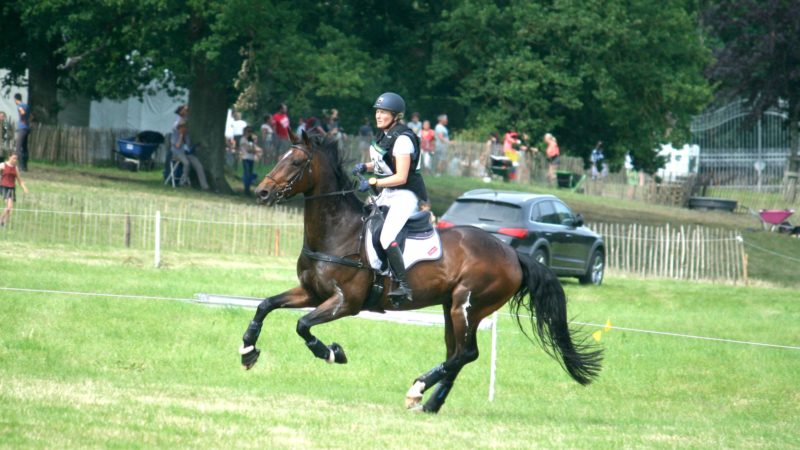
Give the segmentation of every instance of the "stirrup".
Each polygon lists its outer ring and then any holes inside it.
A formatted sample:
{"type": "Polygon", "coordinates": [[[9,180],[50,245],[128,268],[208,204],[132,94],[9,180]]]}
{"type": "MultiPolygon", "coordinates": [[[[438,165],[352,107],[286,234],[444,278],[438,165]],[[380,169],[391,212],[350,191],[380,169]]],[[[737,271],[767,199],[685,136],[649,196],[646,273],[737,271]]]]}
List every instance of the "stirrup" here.
{"type": "Polygon", "coordinates": [[[391,291],[388,295],[392,304],[396,307],[398,307],[406,303],[409,303],[413,301],[412,294],[412,290],[406,286],[400,284],[397,288],[391,291]]]}

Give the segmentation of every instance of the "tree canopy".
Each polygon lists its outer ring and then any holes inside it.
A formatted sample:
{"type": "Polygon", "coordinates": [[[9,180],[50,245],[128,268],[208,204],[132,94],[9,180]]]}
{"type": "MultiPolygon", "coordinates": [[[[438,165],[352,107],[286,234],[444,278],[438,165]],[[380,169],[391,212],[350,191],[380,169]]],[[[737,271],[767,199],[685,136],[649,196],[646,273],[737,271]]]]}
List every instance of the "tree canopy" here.
{"type": "MultiPolygon", "coordinates": [[[[222,128],[227,108],[235,102],[253,119],[274,110],[276,103],[287,102],[291,115],[318,114],[323,108],[338,107],[346,129],[355,130],[379,93],[392,90],[404,96],[410,109],[431,117],[443,112],[451,115],[451,126],[466,138],[483,139],[490,130],[518,129],[538,138],[546,132],[555,133],[567,154],[584,155],[597,140],[603,140],[616,156],[631,150],[641,169],[655,170],[654,149],[659,142],[682,140],[692,114],[698,113],[710,98],[710,88],[701,71],[709,60],[690,0],[657,4],[644,0],[557,0],[553,1],[419,0],[378,1],[310,0],[147,0],[131,1],[42,0],[35,2],[8,0],[2,8],[1,24],[25,37],[0,51],[3,67],[40,66],[48,68],[63,90],[98,97],[120,98],[160,87],[190,89],[190,133],[205,147],[200,156],[211,173],[210,182],[225,191],[222,173],[222,128]],[[47,58],[32,59],[34,47],[42,49],[47,58]]],[[[31,75],[31,91],[37,90],[31,75]]]]}
{"type": "Polygon", "coordinates": [[[773,108],[785,112],[790,135],[790,151],[784,183],[786,197],[792,202],[797,194],[798,173],[800,169],[800,132],[797,125],[800,120],[800,30],[800,3],[796,0],[773,0],[764,2],[753,0],[717,0],[709,4],[702,17],[703,23],[712,39],[716,61],[708,68],[709,75],[718,85],[722,99],[744,98],[751,108],[752,117],[759,117],[768,109],[773,108]]]}

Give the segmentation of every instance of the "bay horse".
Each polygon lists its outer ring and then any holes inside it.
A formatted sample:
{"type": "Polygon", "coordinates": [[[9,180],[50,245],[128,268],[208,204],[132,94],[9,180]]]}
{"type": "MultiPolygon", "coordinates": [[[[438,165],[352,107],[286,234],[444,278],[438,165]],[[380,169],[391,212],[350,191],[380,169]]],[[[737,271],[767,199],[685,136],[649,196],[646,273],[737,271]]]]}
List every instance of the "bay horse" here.
{"type": "Polygon", "coordinates": [[[415,379],[406,395],[406,408],[435,413],[442,407],[461,369],[479,357],[476,335],[480,321],[510,301],[510,309],[520,327],[529,339],[537,341],[579,384],[587,385],[597,377],[601,368],[602,351],[576,336],[568,327],[566,297],[560,282],[548,267],[533,261],[486,232],[475,227],[457,227],[439,230],[443,254],[439,260],[418,262],[408,270],[407,278],[413,292],[413,301],[396,308],[386,294],[391,290],[391,277],[385,277],[383,293],[376,301],[367,302],[377,276],[368,263],[364,243],[364,204],[354,192],[353,181],[344,169],[337,143],[333,140],[303,133],[301,141],[297,138],[255,190],[259,201],[270,206],[300,194],[305,197],[303,250],[297,261],[298,286],[261,301],[243,337],[243,344],[239,351],[243,368],[250,369],[261,354],[256,345],[265,317],[276,308],[315,308],[297,321],[296,331],[316,357],[331,363],[347,363],[347,358],[340,344],[325,345],[310,332],[312,327],[358,313],[364,309],[376,311],[417,309],[435,305],[443,306],[447,357],[445,361],[415,379]],[[529,314],[534,339],[525,332],[520,314],[523,309],[529,314]],[[423,394],[434,385],[435,389],[423,406],[423,394]]]}

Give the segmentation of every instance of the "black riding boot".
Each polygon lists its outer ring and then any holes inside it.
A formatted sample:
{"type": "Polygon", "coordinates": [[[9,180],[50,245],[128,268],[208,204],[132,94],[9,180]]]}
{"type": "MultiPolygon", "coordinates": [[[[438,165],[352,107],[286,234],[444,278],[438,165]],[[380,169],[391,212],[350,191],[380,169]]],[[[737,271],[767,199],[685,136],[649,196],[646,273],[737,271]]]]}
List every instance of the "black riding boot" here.
{"type": "Polygon", "coordinates": [[[412,292],[406,281],[406,271],[402,253],[396,242],[392,242],[386,252],[389,265],[394,277],[398,281],[399,286],[388,294],[394,306],[398,307],[404,303],[412,301],[412,292]]]}

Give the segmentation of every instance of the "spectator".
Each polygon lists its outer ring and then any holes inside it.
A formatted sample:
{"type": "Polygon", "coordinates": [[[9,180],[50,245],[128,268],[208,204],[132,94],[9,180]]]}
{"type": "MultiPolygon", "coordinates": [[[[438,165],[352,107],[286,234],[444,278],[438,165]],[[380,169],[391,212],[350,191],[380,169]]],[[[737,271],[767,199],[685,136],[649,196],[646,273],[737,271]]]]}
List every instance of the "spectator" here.
{"type": "Polygon", "coordinates": [[[203,190],[208,190],[209,188],[202,164],[194,154],[194,148],[191,144],[187,129],[187,123],[184,119],[177,124],[176,132],[171,135],[171,151],[173,158],[181,162],[183,168],[180,183],[181,185],[190,184],[189,176],[192,166],[196,172],[200,185],[203,190]]]}
{"type": "Polygon", "coordinates": [[[444,171],[447,158],[447,153],[450,142],[449,135],[449,131],[447,127],[448,122],[448,118],[446,114],[442,114],[438,116],[438,122],[434,130],[435,132],[435,149],[436,171],[437,176],[441,175],[444,171]]]}
{"type": "Polygon", "coordinates": [[[591,172],[592,180],[595,180],[599,178],[605,177],[607,173],[607,166],[604,159],[603,149],[603,145],[602,141],[598,141],[595,147],[592,151],[590,156],[591,168],[591,172]]]}
{"type": "Polygon", "coordinates": [[[290,128],[290,119],[288,115],[288,108],[286,104],[280,104],[277,112],[272,115],[272,126],[275,132],[276,141],[275,142],[275,146],[278,157],[288,150],[291,145],[289,132],[290,128]]]}
{"type": "Polygon", "coordinates": [[[491,160],[491,156],[495,156],[499,155],[500,148],[498,133],[493,131],[489,134],[489,138],[485,143],[485,147],[480,157],[480,163],[484,168],[484,175],[483,181],[487,182],[491,182],[491,171],[492,165],[491,160]]]}
{"type": "Polygon", "coordinates": [[[341,151],[345,135],[340,127],[339,122],[338,109],[332,108],[326,115],[326,119],[324,124],[321,125],[326,134],[336,140],[338,146],[341,151]]]}
{"type": "Polygon", "coordinates": [[[407,125],[417,136],[417,137],[421,137],[422,124],[420,121],[420,115],[417,111],[411,114],[411,121],[409,121],[407,125]]]}
{"type": "Polygon", "coordinates": [[[358,132],[358,146],[363,159],[360,160],[364,161],[369,160],[369,147],[372,140],[374,136],[373,130],[370,124],[370,120],[368,117],[364,117],[363,123],[358,132]]]}
{"type": "Polygon", "coordinates": [[[295,135],[299,137],[300,136],[302,136],[303,131],[307,131],[306,128],[306,120],[303,116],[298,119],[299,123],[295,131],[295,135]]]}
{"type": "Polygon", "coordinates": [[[261,134],[261,140],[263,148],[263,163],[268,164],[276,161],[276,156],[273,152],[273,139],[274,131],[271,125],[271,119],[270,115],[264,115],[263,122],[260,128],[261,134]]]}
{"type": "Polygon", "coordinates": [[[30,129],[30,117],[29,106],[25,103],[23,103],[21,94],[17,93],[14,95],[14,99],[19,115],[19,120],[17,124],[16,150],[19,160],[19,170],[23,172],[27,171],[27,165],[29,156],[28,151],[28,137],[30,129]]]}
{"type": "Polygon", "coordinates": [[[429,174],[433,172],[434,155],[435,147],[435,131],[431,128],[429,120],[425,120],[422,124],[422,129],[420,135],[420,142],[423,160],[423,166],[425,173],[429,174]]]}
{"type": "Polygon", "coordinates": [[[241,112],[235,112],[234,117],[235,119],[233,123],[233,141],[230,147],[233,153],[231,154],[232,158],[232,166],[235,172],[237,168],[238,162],[238,158],[236,153],[239,148],[240,142],[245,129],[248,125],[246,121],[241,118],[241,112]]]}
{"type": "Polygon", "coordinates": [[[305,129],[306,133],[313,133],[311,132],[322,134],[326,133],[319,119],[314,116],[311,116],[305,119],[305,129]]]}
{"type": "Polygon", "coordinates": [[[517,168],[519,165],[519,154],[517,149],[521,143],[518,133],[512,130],[508,132],[504,135],[503,148],[504,154],[511,162],[512,166],[508,174],[509,180],[517,180],[517,168]]]}
{"type": "Polygon", "coordinates": [[[243,182],[245,195],[250,196],[251,194],[250,188],[256,176],[253,170],[255,161],[261,156],[263,149],[259,147],[256,135],[251,126],[246,126],[239,147],[243,170],[243,182]]]}
{"type": "Polygon", "coordinates": [[[544,136],[545,143],[547,144],[546,155],[549,163],[548,168],[548,182],[553,183],[555,179],[555,174],[558,168],[560,160],[560,150],[558,146],[556,138],[552,134],[548,133],[544,136]]]}
{"type": "Polygon", "coordinates": [[[178,106],[175,110],[176,117],[173,123],[172,128],[172,133],[176,132],[178,124],[181,120],[188,121],[188,117],[189,109],[187,104],[183,104],[178,106]]]}
{"type": "Polygon", "coordinates": [[[21,177],[17,169],[18,156],[13,152],[6,162],[0,163],[0,196],[5,201],[6,206],[0,217],[0,226],[4,226],[10,218],[14,203],[16,199],[15,194],[15,189],[17,180],[22,187],[25,193],[29,192],[21,177]]]}

